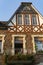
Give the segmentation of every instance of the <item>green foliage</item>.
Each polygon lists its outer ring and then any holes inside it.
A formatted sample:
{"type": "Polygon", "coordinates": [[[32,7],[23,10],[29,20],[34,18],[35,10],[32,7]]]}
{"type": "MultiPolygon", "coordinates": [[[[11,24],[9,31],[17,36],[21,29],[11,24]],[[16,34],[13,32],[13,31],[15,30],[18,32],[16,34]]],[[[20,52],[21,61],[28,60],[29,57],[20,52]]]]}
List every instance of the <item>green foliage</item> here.
{"type": "Polygon", "coordinates": [[[13,56],[8,56],[7,60],[9,61],[13,61],[24,60],[34,60],[34,56],[32,55],[15,55],[13,56]]]}
{"type": "Polygon", "coordinates": [[[9,65],[24,65],[25,64],[25,65],[30,65],[30,64],[33,64],[35,60],[34,58],[34,55],[28,55],[28,54],[27,55],[17,54],[13,56],[7,55],[5,56],[5,62],[7,65],[9,64],[9,65]],[[15,64],[14,61],[30,61],[30,62],[25,64],[25,62],[24,63],[20,63],[21,64],[17,63],[15,64]],[[11,63],[10,62],[11,62],[11,63]],[[10,64],[9,63],[10,63],[10,64]]]}
{"type": "Polygon", "coordinates": [[[43,50],[39,50],[38,53],[43,53],[43,50]]]}

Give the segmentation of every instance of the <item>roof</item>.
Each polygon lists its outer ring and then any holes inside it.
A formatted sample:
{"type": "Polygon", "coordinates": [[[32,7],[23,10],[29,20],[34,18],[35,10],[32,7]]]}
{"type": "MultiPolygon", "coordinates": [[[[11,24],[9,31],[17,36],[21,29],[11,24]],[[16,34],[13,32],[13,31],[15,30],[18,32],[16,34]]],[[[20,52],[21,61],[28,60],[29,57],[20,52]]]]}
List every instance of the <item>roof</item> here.
{"type": "Polygon", "coordinates": [[[22,5],[28,5],[32,4],[32,2],[21,2],[22,5]]]}
{"type": "Polygon", "coordinates": [[[12,20],[15,15],[15,14],[20,13],[25,13],[23,12],[27,13],[31,13],[29,14],[34,13],[34,14],[37,13],[34,9],[34,8],[31,7],[32,3],[30,2],[21,2],[21,4],[20,5],[14,13],[9,20],[10,22],[12,20]],[[29,10],[26,9],[25,11],[23,10],[25,6],[27,6],[31,9],[29,10]]]}
{"type": "Polygon", "coordinates": [[[7,26],[8,22],[6,21],[0,21],[0,27],[5,26],[7,26]]]}
{"type": "Polygon", "coordinates": [[[18,8],[11,17],[8,21],[0,21],[0,26],[8,26],[9,23],[13,21],[12,20],[15,15],[15,14],[19,13],[23,13],[25,11],[27,13],[31,13],[29,14],[34,13],[38,13],[43,19],[43,17],[37,9],[33,6],[31,2],[21,2],[20,6],[18,8]],[[25,6],[29,6],[30,10],[28,9],[29,8],[25,9],[25,6]]]}

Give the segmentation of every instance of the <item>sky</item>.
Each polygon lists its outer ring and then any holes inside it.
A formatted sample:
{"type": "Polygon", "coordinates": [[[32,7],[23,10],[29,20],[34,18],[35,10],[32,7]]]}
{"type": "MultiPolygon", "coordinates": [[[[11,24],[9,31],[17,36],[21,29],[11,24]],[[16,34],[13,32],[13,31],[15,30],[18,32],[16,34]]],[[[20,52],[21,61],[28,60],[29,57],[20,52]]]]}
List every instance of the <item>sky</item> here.
{"type": "Polygon", "coordinates": [[[13,14],[19,6],[21,3],[22,2],[32,2],[36,9],[43,15],[43,0],[0,0],[0,21],[8,21],[13,14]]]}

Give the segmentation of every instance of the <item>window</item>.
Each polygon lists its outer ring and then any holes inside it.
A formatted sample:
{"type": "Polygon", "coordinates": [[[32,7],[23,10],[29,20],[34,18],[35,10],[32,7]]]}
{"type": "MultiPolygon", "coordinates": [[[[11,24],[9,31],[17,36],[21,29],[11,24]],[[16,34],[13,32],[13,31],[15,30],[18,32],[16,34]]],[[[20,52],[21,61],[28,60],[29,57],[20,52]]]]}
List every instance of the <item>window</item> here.
{"type": "Polygon", "coordinates": [[[29,25],[30,24],[29,21],[29,16],[30,15],[26,14],[24,16],[24,21],[25,25],[29,25]]]}
{"type": "Polygon", "coordinates": [[[37,25],[36,15],[32,15],[32,25],[37,25]]]}
{"type": "Polygon", "coordinates": [[[25,47],[26,40],[25,39],[26,35],[12,35],[12,55],[16,54],[21,53],[25,54],[26,52],[26,45],[25,47]]]}
{"type": "Polygon", "coordinates": [[[35,37],[34,39],[36,47],[36,51],[38,51],[42,50],[43,52],[43,37],[35,37]]]}
{"type": "Polygon", "coordinates": [[[22,15],[20,13],[18,16],[18,23],[16,24],[21,25],[22,23],[22,15]]]}

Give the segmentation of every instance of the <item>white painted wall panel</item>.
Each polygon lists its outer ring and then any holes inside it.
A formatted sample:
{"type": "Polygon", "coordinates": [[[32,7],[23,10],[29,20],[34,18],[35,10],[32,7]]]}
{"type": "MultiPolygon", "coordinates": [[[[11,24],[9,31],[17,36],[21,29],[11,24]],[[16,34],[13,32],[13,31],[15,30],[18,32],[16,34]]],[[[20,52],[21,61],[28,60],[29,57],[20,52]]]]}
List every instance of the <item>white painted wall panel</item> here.
{"type": "Polygon", "coordinates": [[[12,20],[12,21],[16,26],[16,15],[15,15],[12,20]]]}
{"type": "Polygon", "coordinates": [[[40,15],[39,17],[40,25],[42,25],[43,23],[43,19],[40,15]]]}

